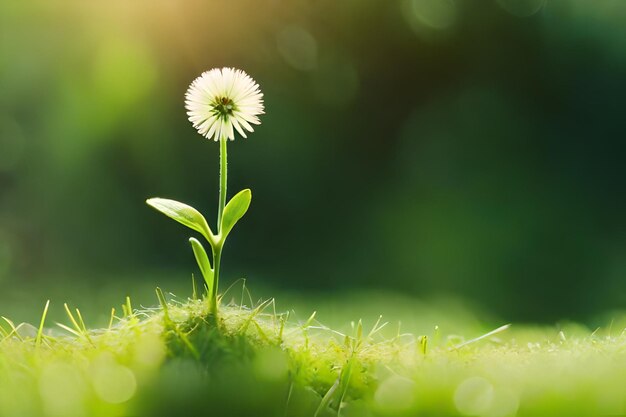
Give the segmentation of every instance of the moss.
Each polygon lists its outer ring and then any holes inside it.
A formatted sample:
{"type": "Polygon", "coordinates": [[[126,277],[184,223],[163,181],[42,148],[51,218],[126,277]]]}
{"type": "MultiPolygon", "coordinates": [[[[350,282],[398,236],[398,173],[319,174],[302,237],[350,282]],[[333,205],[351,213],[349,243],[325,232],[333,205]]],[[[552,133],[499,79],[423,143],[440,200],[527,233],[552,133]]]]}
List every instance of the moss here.
{"type": "Polygon", "coordinates": [[[37,344],[37,330],[6,323],[0,349],[0,415],[25,416],[81,415],[88,416],[171,416],[175,415],[270,416],[356,415],[389,416],[470,415],[493,416],[582,416],[623,413],[626,393],[621,383],[626,377],[626,337],[596,330],[593,335],[576,326],[558,332],[549,328],[524,327],[468,341],[456,336],[423,346],[422,338],[408,334],[386,337],[374,327],[370,332],[356,324],[348,335],[323,326],[312,317],[302,324],[288,320],[286,315],[275,313],[272,300],[253,308],[236,305],[222,305],[217,321],[208,315],[207,303],[199,299],[166,303],[166,309],[133,310],[129,302],[123,317],[115,318],[109,328],[88,330],[79,323],[66,329],[67,335],[44,329],[37,344]]]}

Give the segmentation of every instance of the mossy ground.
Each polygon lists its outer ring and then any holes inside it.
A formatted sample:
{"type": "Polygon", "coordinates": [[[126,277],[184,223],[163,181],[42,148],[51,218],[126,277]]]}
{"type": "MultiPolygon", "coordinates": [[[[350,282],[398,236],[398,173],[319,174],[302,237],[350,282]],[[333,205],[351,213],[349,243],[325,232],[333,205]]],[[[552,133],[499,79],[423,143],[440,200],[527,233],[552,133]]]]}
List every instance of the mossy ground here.
{"type": "Polygon", "coordinates": [[[223,304],[216,324],[204,300],[191,299],[183,302],[170,301],[154,309],[134,310],[129,302],[120,317],[113,316],[109,327],[88,331],[78,313],[70,310],[72,317],[66,327],[41,331],[30,325],[14,326],[9,320],[3,323],[4,333],[0,348],[0,416],[8,416],[276,416],[449,416],[472,415],[489,417],[520,416],[577,416],[620,415],[626,411],[626,335],[615,325],[592,332],[577,326],[556,329],[515,326],[482,338],[466,339],[434,330],[428,335],[403,334],[380,321],[369,327],[354,322],[344,334],[320,324],[314,316],[298,320],[286,313],[277,313],[273,300],[250,307],[235,303],[223,304]]]}

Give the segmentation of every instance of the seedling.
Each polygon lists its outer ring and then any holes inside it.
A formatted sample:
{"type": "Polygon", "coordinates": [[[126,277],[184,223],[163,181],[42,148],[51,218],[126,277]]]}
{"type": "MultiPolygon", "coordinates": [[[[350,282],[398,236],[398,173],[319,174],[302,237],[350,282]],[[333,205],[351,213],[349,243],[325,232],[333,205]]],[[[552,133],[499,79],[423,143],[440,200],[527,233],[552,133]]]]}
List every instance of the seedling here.
{"type": "Polygon", "coordinates": [[[220,143],[220,173],[219,202],[217,214],[216,233],[214,233],[203,215],[192,207],[174,200],[159,198],[147,199],[148,204],[165,215],[198,232],[204,237],[211,247],[212,261],[208,256],[201,242],[194,238],[189,239],[197,263],[205,281],[210,312],[216,319],[218,308],[218,289],[222,251],[227,237],[235,225],[248,210],[251,200],[251,189],[245,189],[239,192],[227,203],[227,141],[235,138],[235,129],[242,137],[246,138],[246,131],[253,132],[252,124],[260,124],[259,115],[264,113],[263,96],[257,83],[244,72],[230,68],[209,70],[193,81],[186,94],[186,106],[189,119],[201,135],[220,143]]]}

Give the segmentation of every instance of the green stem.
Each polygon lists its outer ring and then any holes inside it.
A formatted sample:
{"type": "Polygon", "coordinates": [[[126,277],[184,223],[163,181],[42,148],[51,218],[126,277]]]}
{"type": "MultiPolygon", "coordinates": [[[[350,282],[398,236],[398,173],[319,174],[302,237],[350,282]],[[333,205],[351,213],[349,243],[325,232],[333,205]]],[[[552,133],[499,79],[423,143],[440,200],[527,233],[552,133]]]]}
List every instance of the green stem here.
{"type": "Polygon", "coordinates": [[[210,294],[211,299],[210,302],[210,311],[217,324],[217,297],[218,291],[219,275],[221,258],[222,248],[220,243],[220,246],[213,249],[214,270],[213,281],[213,289],[212,294],[210,294]]]}
{"type": "Polygon", "coordinates": [[[213,291],[210,295],[210,310],[215,319],[217,320],[217,299],[219,278],[221,258],[222,248],[223,243],[221,235],[221,222],[225,205],[226,205],[227,185],[227,138],[223,136],[220,140],[220,176],[219,199],[217,224],[218,242],[213,248],[212,254],[213,254],[214,271],[213,280],[213,291]]]}
{"type": "Polygon", "coordinates": [[[226,204],[227,184],[227,138],[223,137],[220,141],[220,178],[219,199],[218,212],[217,227],[217,231],[219,235],[221,232],[221,221],[223,213],[224,208],[226,204]]]}

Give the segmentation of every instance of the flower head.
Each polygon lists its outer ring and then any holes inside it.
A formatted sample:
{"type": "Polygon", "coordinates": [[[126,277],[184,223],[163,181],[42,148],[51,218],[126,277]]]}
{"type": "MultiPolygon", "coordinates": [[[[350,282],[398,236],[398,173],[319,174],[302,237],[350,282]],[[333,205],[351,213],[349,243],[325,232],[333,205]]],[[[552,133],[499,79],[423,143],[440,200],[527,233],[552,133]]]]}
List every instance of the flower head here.
{"type": "Polygon", "coordinates": [[[185,95],[185,105],[188,117],[198,132],[207,138],[217,141],[224,137],[234,141],[234,128],[242,137],[247,137],[245,131],[253,132],[252,124],[260,125],[259,115],[264,113],[263,95],[255,81],[243,71],[232,68],[223,68],[206,71],[193,81],[185,95]]]}

